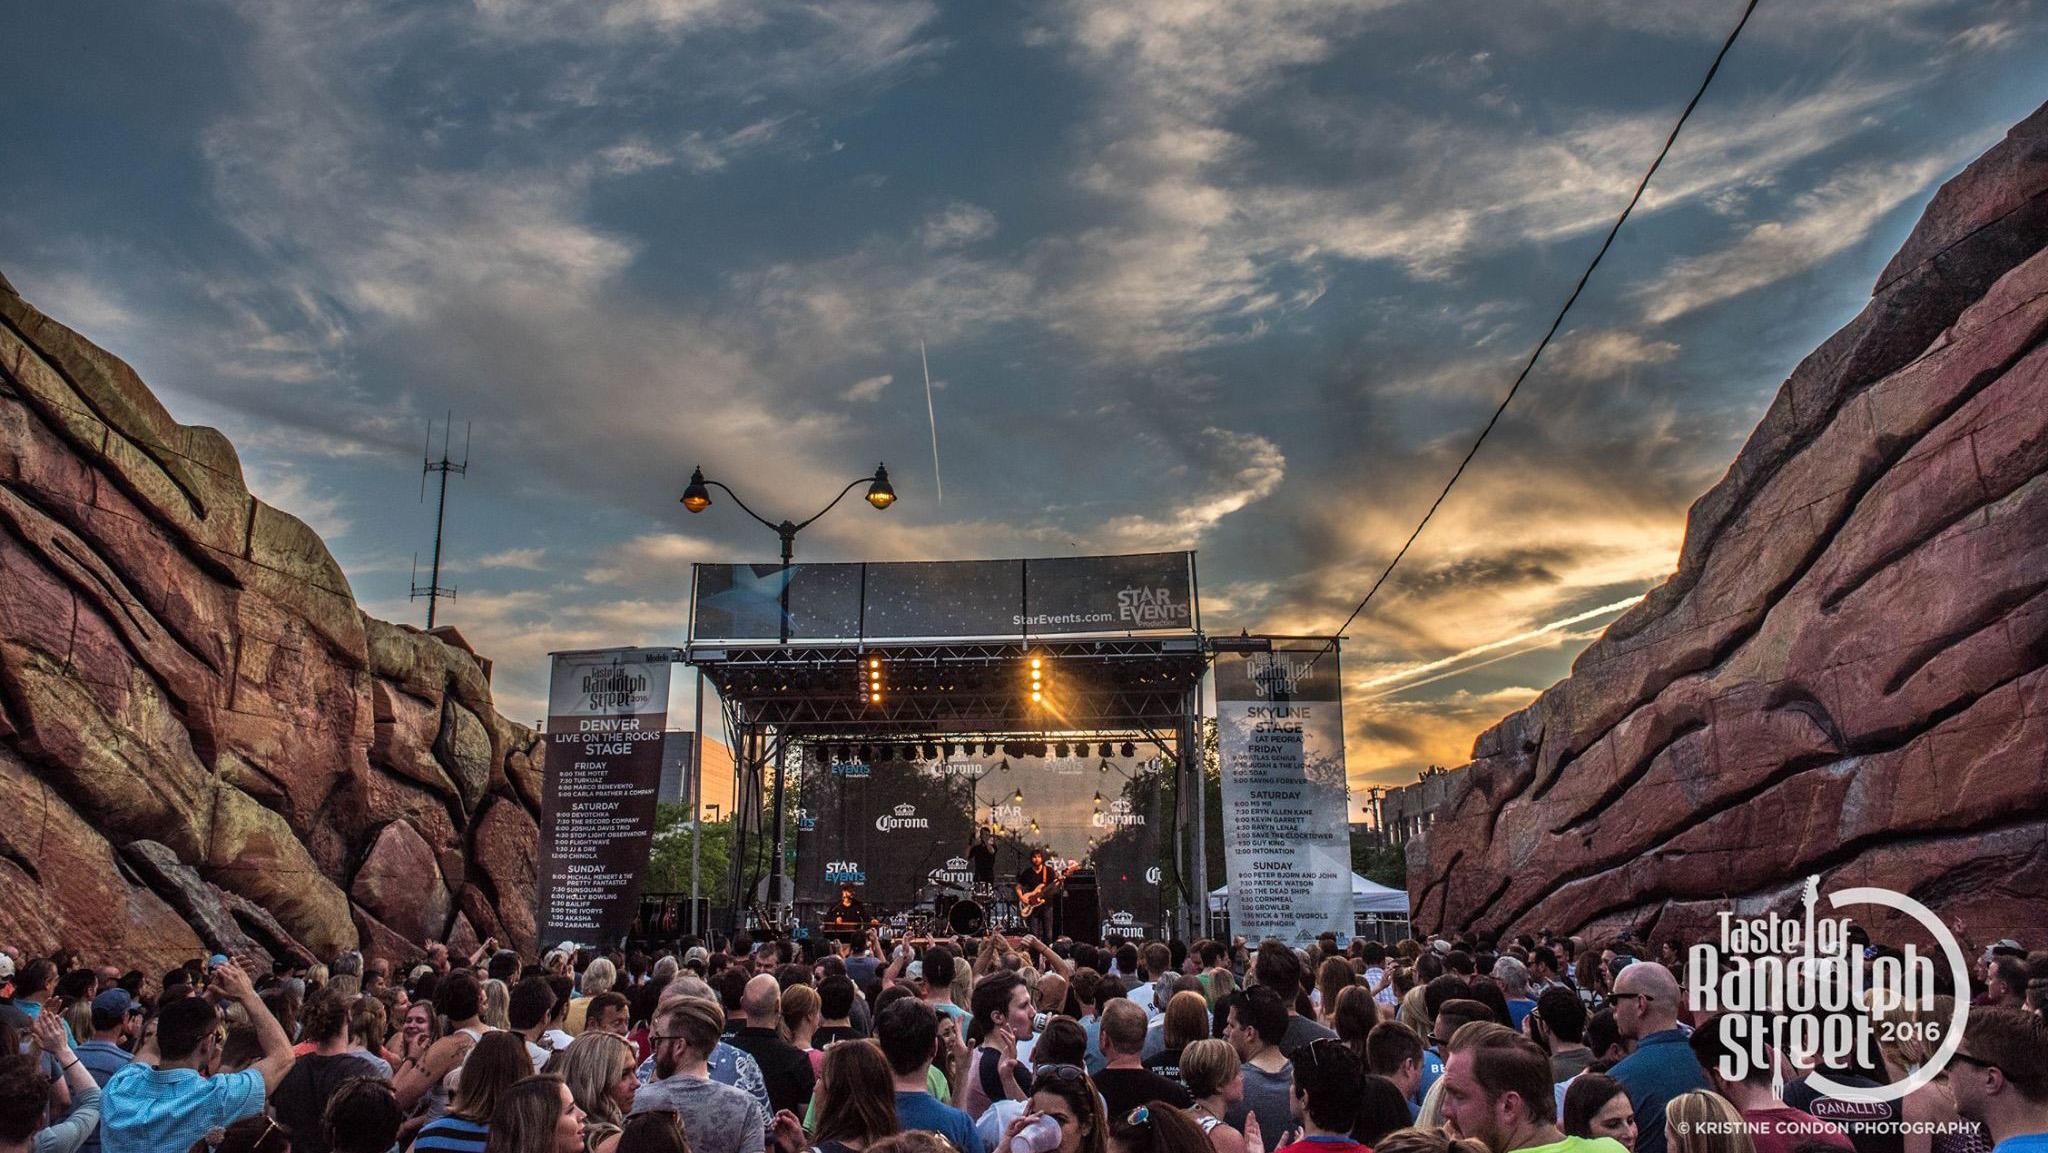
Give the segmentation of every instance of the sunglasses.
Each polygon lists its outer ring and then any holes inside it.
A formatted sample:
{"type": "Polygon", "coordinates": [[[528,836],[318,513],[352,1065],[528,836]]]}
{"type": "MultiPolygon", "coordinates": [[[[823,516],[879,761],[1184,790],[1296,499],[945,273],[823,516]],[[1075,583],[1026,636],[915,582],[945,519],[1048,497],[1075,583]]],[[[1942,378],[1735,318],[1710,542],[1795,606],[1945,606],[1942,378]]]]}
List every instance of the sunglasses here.
{"type": "Polygon", "coordinates": [[[1033,1080],[1034,1092],[1042,1086],[1064,1084],[1079,1084],[1086,1083],[1088,1079],[1085,1069],[1077,1066],[1065,1064],[1044,1065],[1037,1069],[1033,1080]]]}
{"type": "Polygon", "coordinates": [[[1320,1054],[1324,1046],[1341,1046],[1345,1043],[1341,1039],[1324,1037],[1313,1040],[1296,1051],[1294,1056],[1297,1060],[1305,1058],[1311,1067],[1320,1070],[1320,1054]]]}

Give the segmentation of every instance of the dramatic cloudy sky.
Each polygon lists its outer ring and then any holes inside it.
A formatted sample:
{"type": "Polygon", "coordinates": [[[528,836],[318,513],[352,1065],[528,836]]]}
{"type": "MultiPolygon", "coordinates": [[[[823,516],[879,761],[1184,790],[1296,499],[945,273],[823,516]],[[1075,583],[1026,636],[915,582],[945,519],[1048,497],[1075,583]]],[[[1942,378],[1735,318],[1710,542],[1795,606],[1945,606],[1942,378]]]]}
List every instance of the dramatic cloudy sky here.
{"type": "MultiPolygon", "coordinates": [[[[130,359],[182,420],[227,430],[258,493],[321,529],[370,610],[405,621],[411,561],[432,537],[417,478],[424,421],[449,409],[475,425],[472,472],[453,489],[449,620],[495,657],[505,711],[538,717],[549,649],[681,640],[691,560],[772,559],[774,540],[728,506],[691,518],[674,502],[692,462],[793,516],[884,458],[904,499],[885,515],[851,504],[802,537],[806,559],[988,557],[1198,547],[1207,625],[1307,633],[1335,627],[1432,497],[1595,246],[1741,8],[1739,0],[982,0],[552,0],[68,2],[15,6],[0,89],[0,267],[30,299],[130,359]],[[945,484],[937,500],[918,351],[929,342],[945,484]]],[[[1350,632],[1344,661],[1353,781],[1402,781],[1424,764],[1461,762],[1476,732],[1560,676],[1583,643],[1672,568],[1688,504],[1721,473],[1791,365],[1852,313],[1936,186],[2048,95],[2048,16],[2039,0],[1767,0],[1557,345],[1394,583],[1350,632]]]]}

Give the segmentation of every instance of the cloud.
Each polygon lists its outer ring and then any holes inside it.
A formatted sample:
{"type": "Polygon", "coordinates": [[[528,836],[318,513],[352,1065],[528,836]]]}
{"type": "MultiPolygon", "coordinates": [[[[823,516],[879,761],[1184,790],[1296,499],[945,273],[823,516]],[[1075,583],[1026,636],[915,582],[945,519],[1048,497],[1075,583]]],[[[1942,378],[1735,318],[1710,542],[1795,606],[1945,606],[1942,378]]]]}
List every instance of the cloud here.
{"type": "Polygon", "coordinates": [[[544,571],[547,550],[541,546],[509,549],[479,557],[467,567],[482,569],[506,568],[533,571],[544,571]]]}
{"type": "Polygon", "coordinates": [[[1667,363],[1677,356],[1680,346],[1671,341],[1650,339],[1638,333],[1620,329],[1572,330],[1552,343],[1539,366],[1576,380],[1587,381],[1607,379],[1638,367],[1667,363]]]}
{"type": "Polygon", "coordinates": [[[861,379],[847,389],[842,395],[845,400],[852,402],[872,402],[878,400],[884,391],[893,381],[893,374],[882,374],[861,379]]]}
{"type": "Polygon", "coordinates": [[[353,520],[343,513],[344,502],[340,494],[320,489],[314,480],[292,463],[271,459],[244,461],[245,481],[251,493],[272,507],[292,515],[302,521],[324,540],[331,542],[347,536],[353,527],[353,520]]]}
{"type": "Polygon", "coordinates": [[[1703,307],[1806,272],[1853,245],[1860,243],[1878,222],[1953,166],[1952,154],[1944,153],[1904,163],[1854,166],[1794,199],[1787,218],[1752,225],[1731,245],[1718,251],[1675,261],[1655,279],[1632,290],[1646,323],[1661,324],[1703,307]]]}
{"type": "Polygon", "coordinates": [[[956,202],[927,219],[920,229],[922,242],[926,248],[937,249],[960,247],[976,243],[995,235],[998,225],[994,213],[985,208],[962,202],[956,202]]]}
{"type": "Polygon", "coordinates": [[[581,573],[584,582],[595,585],[641,584],[649,582],[671,583],[682,573],[686,581],[688,565],[735,559],[729,547],[701,538],[679,533],[664,532],[642,534],[611,550],[601,563],[581,573]]]}
{"type": "Polygon", "coordinates": [[[1198,483],[1202,491],[1162,516],[1139,515],[1114,518],[1102,526],[1098,534],[1119,543],[1118,548],[1131,551],[1190,548],[1225,517],[1272,495],[1284,480],[1286,461],[1277,444],[1263,436],[1211,427],[1202,430],[1195,445],[1203,475],[1198,483]]]}

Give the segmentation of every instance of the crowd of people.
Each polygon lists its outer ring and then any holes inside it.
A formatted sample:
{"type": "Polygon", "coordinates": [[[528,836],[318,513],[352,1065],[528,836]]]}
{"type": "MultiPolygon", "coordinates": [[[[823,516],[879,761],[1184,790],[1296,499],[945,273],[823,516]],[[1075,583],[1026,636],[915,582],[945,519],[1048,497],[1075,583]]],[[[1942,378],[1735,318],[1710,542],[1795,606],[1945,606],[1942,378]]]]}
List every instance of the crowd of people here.
{"type": "Polygon", "coordinates": [[[1290,945],[1216,940],[1095,945],[1003,936],[840,943],[734,938],[642,952],[559,946],[534,962],[489,942],[466,959],[434,944],[409,968],[350,952],[323,965],[261,967],[215,955],[156,976],[0,948],[0,1153],[901,1153],[2048,1153],[2048,956],[2001,940],[1979,957],[1971,986],[1878,1021],[1876,1054],[1819,1063],[1767,1048],[1732,1052],[1729,1034],[1682,997],[1683,947],[1543,935],[1290,945]],[[1942,1073],[1892,1102],[1843,1100],[1812,1085],[1878,1087],[1938,1063],[1942,1073]],[[1946,1058],[1939,1052],[1956,997],[1968,998],[1967,1028],[1946,1058]]]}

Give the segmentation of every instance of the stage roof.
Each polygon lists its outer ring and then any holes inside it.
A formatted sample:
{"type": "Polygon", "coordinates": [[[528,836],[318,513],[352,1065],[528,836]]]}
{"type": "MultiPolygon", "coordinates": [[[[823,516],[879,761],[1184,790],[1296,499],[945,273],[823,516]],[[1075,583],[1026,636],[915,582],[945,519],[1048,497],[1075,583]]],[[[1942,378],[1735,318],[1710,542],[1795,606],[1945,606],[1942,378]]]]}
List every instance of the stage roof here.
{"type": "Polygon", "coordinates": [[[1199,633],[1162,637],[846,645],[772,644],[745,647],[693,645],[684,654],[749,723],[769,725],[798,739],[912,739],[925,736],[1009,736],[1054,733],[1117,735],[1173,734],[1187,708],[1186,694],[1200,682],[1209,659],[1199,633]],[[1041,700],[1032,701],[1032,661],[1037,659],[1041,700]],[[878,671],[881,701],[872,699],[878,671]]]}

